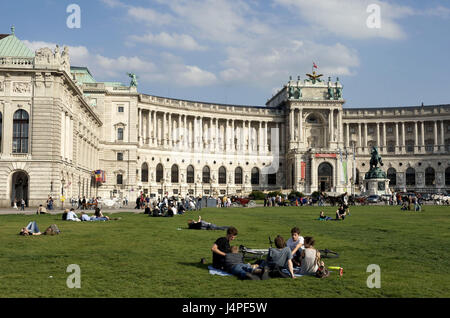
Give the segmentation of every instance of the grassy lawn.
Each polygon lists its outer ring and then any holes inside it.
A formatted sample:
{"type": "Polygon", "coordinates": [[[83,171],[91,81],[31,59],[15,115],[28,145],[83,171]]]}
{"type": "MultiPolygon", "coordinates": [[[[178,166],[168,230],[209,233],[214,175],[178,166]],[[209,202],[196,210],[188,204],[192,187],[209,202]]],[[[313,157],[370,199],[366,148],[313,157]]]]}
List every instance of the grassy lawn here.
{"type": "MultiPolygon", "coordinates": [[[[342,222],[316,221],[320,207],[308,207],[204,209],[200,212],[204,220],[220,225],[232,225],[238,228],[239,234],[233,244],[257,248],[268,248],[268,236],[275,237],[278,233],[288,239],[292,226],[299,226],[303,236],[314,236],[317,249],[327,248],[341,253],[339,259],[324,259],[327,266],[343,266],[344,274],[341,279],[335,272],[325,279],[303,277],[295,279],[275,279],[264,281],[242,281],[234,277],[210,276],[206,267],[211,264],[211,247],[217,237],[224,236],[225,231],[187,230],[187,220],[200,214],[193,212],[172,218],[153,218],[143,214],[121,213],[122,220],[105,222],[62,222],[59,215],[0,215],[0,297],[250,297],[255,298],[286,297],[450,297],[450,208],[442,206],[426,206],[423,213],[401,211],[398,207],[366,206],[351,208],[351,216],[342,222]],[[56,223],[63,233],[57,236],[45,236],[23,237],[16,234],[32,220],[36,220],[42,232],[51,223],[56,223]],[[378,264],[381,269],[381,289],[369,289],[365,284],[369,275],[366,271],[368,264],[378,264]],[[66,286],[68,275],[66,269],[69,264],[78,264],[81,269],[81,289],[71,289],[66,286]],[[207,264],[200,264],[200,258],[206,258],[207,264]]],[[[335,208],[325,207],[325,214],[334,217],[335,208]]]]}

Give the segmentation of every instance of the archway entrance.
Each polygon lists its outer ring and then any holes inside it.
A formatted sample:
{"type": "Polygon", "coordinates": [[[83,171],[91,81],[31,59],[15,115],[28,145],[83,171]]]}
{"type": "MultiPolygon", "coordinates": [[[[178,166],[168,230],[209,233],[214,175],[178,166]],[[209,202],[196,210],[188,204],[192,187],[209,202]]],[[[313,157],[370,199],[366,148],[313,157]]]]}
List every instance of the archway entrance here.
{"type": "Polygon", "coordinates": [[[318,180],[319,190],[323,192],[329,192],[332,190],[333,184],[333,167],[328,163],[321,163],[318,168],[318,180]]]}
{"type": "Polygon", "coordinates": [[[28,206],[28,196],[29,192],[28,183],[29,183],[28,176],[24,171],[17,171],[12,175],[11,184],[11,197],[10,195],[11,206],[15,205],[14,204],[14,200],[17,200],[17,205],[20,206],[20,202],[23,198],[25,201],[25,205],[28,206]]]}

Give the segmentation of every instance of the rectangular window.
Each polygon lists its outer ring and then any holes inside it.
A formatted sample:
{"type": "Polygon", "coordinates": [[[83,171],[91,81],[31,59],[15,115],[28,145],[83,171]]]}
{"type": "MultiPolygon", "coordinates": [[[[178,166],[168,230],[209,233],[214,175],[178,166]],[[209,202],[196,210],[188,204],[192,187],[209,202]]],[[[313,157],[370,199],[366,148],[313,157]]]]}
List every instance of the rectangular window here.
{"type": "Polygon", "coordinates": [[[123,140],[123,128],[118,128],[117,133],[117,139],[121,141],[123,140]]]}
{"type": "Polygon", "coordinates": [[[123,153],[119,152],[118,154],[117,152],[117,160],[119,161],[123,161],[123,153]]]}
{"type": "Polygon", "coordinates": [[[122,185],[123,183],[123,178],[122,174],[118,174],[117,177],[117,183],[118,185],[122,185]]]}
{"type": "Polygon", "coordinates": [[[433,126],[427,126],[427,131],[429,132],[433,132],[433,126]]]}
{"type": "Polygon", "coordinates": [[[411,126],[407,126],[407,131],[408,133],[412,133],[413,131],[413,127],[411,126]]]}
{"type": "Polygon", "coordinates": [[[124,106],[120,105],[118,107],[118,111],[119,113],[123,113],[124,111],[124,106]]]}
{"type": "Polygon", "coordinates": [[[368,129],[368,133],[371,134],[375,133],[374,132],[374,128],[370,127],[368,129]]]}
{"type": "Polygon", "coordinates": [[[393,127],[388,127],[387,130],[388,133],[392,133],[393,131],[393,127]]]}

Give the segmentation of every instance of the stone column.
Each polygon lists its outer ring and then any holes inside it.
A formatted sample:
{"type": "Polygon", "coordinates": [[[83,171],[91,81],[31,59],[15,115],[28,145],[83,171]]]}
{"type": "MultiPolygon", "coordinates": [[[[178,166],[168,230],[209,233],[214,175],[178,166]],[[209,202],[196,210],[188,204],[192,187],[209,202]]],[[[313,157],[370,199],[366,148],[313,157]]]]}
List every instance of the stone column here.
{"type": "Polygon", "coordinates": [[[167,137],[166,133],[167,119],[166,115],[167,116],[166,112],[163,113],[162,128],[162,144],[165,146],[167,146],[167,137]]]}
{"type": "Polygon", "coordinates": [[[300,147],[303,147],[304,143],[303,123],[303,110],[301,107],[299,110],[299,139],[300,147]]]}
{"type": "Polygon", "coordinates": [[[267,152],[267,123],[265,120],[263,123],[263,139],[262,150],[263,154],[266,154],[267,152]]]}
{"type": "Polygon", "coordinates": [[[139,122],[138,127],[138,142],[141,143],[142,139],[142,109],[138,108],[138,124],[139,122]]]}
{"type": "Polygon", "coordinates": [[[294,136],[294,110],[292,109],[290,109],[290,116],[289,125],[290,129],[289,138],[289,145],[290,143],[289,149],[291,149],[293,148],[294,136]]]}
{"type": "Polygon", "coordinates": [[[332,142],[336,140],[334,134],[334,109],[330,109],[330,141],[332,142]]]}
{"type": "Polygon", "coordinates": [[[348,122],[346,125],[345,123],[346,129],[346,138],[345,147],[348,148],[349,148],[350,144],[350,135],[349,131],[350,129],[350,125],[348,122]]]}
{"type": "Polygon", "coordinates": [[[357,152],[360,152],[362,147],[362,130],[360,121],[358,124],[358,147],[357,152]]]}
{"type": "Polygon", "coordinates": [[[416,120],[414,123],[414,131],[415,135],[414,142],[414,152],[415,154],[418,150],[418,124],[416,120]]]}
{"type": "Polygon", "coordinates": [[[366,153],[367,151],[367,149],[366,149],[368,146],[368,135],[367,133],[368,123],[364,123],[364,146],[366,153]]]}
{"type": "Polygon", "coordinates": [[[402,153],[405,153],[405,122],[400,123],[402,124],[402,153]]]}
{"type": "Polygon", "coordinates": [[[383,122],[383,152],[386,153],[387,151],[387,147],[386,132],[386,124],[387,123],[383,122]]]}
{"type": "Polygon", "coordinates": [[[424,121],[422,121],[421,124],[421,152],[424,153],[425,151],[425,130],[424,121]]]}
{"type": "Polygon", "coordinates": [[[204,152],[203,151],[204,146],[203,137],[203,117],[200,117],[199,120],[199,143],[200,151],[204,152]]]}
{"type": "Polygon", "coordinates": [[[183,116],[184,121],[183,134],[182,138],[183,142],[183,146],[186,150],[188,147],[188,135],[189,137],[188,131],[187,120],[187,116],[185,113],[183,116]]]}
{"type": "Polygon", "coordinates": [[[343,130],[342,113],[343,113],[342,110],[339,109],[338,112],[338,140],[339,144],[343,144],[343,130]]]}
{"type": "Polygon", "coordinates": [[[377,147],[380,147],[381,146],[380,137],[380,130],[379,123],[376,123],[376,132],[377,130],[376,135],[377,143],[377,147]]]}
{"type": "Polygon", "coordinates": [[[262,132],[262,123],[263,122],[259,121],[258,138],[258,145],[257,150],[258,148],[258,153],[261,154],[262,152],[263,147],[262,132]]]}
{"type": "Polygon", "coordinates": [[[445,151],[445,145],[444,128],[444,120],[441,120],[441,125],[440,129],[441,133],[441,142],[440,147],[441,147],[440,149],[443,154],[445,151]]]}
{"type": "Polygon", "coordinates": [[[157,139],[158,135],[157,126],[157,114],[156,110],[154,111],[153,112],[153,142],[154,146],[156,146],[158,145],[158,141],[157,139]]]}
{"type": "Polygon", "coordinates": [[[437,124],[437,120],[435,120],[434,123],[434,148],[433,146],[434,152],[436,152],[438,151],[438,139],[437,124]]]}
{"type": "Polygon", "coordinates": [[[170,112],[168,115],[168,141],[169,147],[172,147],[173,145],[172,134],[173,126],[172,119],[172,115],[170,112]]]}
{"type": "Polygon", "coordinates": [[[395,141],[396,139],[395,151],[396,155],[399,151],[399,129],[398,122],[396,122],[395,125],[395,134],[396,138],[395,141]]]}
{"type": "Polygon", "coordinates": [[[231,121],[232,126],[231,127],[231,149],[233,153],[236,151],[235,138],[235,121],[233,118],[231,121]]]}

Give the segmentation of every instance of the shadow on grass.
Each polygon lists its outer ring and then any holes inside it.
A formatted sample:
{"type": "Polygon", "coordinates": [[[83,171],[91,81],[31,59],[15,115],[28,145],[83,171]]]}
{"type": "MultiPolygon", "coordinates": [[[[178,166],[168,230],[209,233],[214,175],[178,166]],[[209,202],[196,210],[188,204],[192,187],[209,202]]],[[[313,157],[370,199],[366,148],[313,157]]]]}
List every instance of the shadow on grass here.
{"type": "Polygon", "coordinates": [[[208,270],[208,266],[212,264],[205,263],[207,264],[203,264],[199,261],[197,262],[179,262],[177,263],[181,265],[195,267],[201,269],[208,270]]]}

